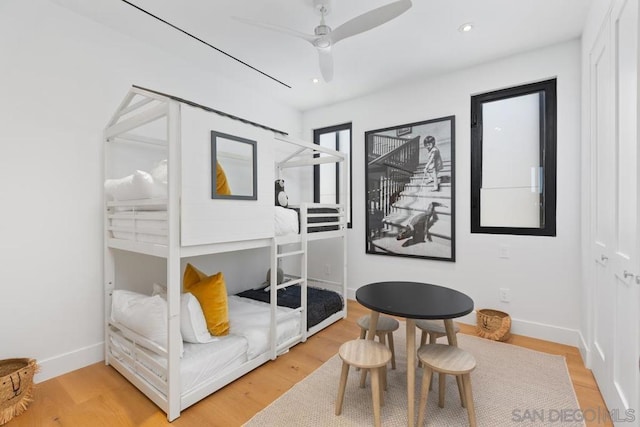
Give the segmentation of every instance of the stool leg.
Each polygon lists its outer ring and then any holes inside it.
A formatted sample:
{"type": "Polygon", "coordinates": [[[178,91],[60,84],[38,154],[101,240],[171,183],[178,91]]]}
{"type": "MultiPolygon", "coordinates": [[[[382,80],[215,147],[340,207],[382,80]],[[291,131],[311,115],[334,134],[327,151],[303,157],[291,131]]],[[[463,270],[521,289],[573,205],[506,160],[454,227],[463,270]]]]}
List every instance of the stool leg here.
{"type": "Polygon", "coordinates": [[[382,373],[382,380],[383,388],[386,392],[387,388],[387,371],[386,366],[383,367],[379,369],[382,369],[381,375],[382,373]]]}
{"type": "Polygon", "coordinates": [[[464,396],[465,394],[463,381],[461,377],[460,376],[456,376],[457,385],[458,385],[459,392],[461,403],[462,408],[466,407],[465,402],[464,396]]]}
{"type": "Polygon", "coordinates": [[[343,362],[339,387],[338,394],[336,402],[336,410],[335,414],[339,415],[341,414],[344,396],[346,385],[348,375],[349,365],[345,362],[343,362]]]}
{"type": "Polygon", "coordinates": [[[380,392],[381,394],[380,388],[379,369],[375,368],[371,370],[372,396],[373,400],[374,420],[374,426],[378,427],[381,425],[380,418],[380,392]]]}
{"type": "Polygon", "coordinates": [[[417,426],[420,427],[422,426],[426,413],[426,409],[427,401],[429,390],[429,385],[431,382],[432,374],[432,370],[424,365],[423,372],[423,377],[422,381],[420,399],[418,413],[418,421],[417,426]]]}
{"type": "Polygon", "coordinates": [[[472,394],[470,378],[470,374],[462,374],[462,380],[464,384],[464,388],[466,404],[469,420],[470,427],[476,427],[476,419],[475,408],[472,394]]]}
{"type": "Polygon", "coordinates": [[[382,392],[387,390],[386,366],[384,366],[376,369],[380,370],[379,371],[380,379],[381,383],[380,392],[380,398],[381,406],[384,406],[384,392],[382,392]]]}
{"type": "Polygon", "coordinates": [[[378,337],[378,341],[382,344],[386,346],[386,334],[382,332],[378,332],[377,337],[378,337]]]}
{"type": "Polygon", "coordinates": [[[393,333],[389,331],[388,336],[388,344],[391,351],[391,356],[392,354],[391,361],[392,369],[394,370],[396,369],[395,352],[394,346],[393,333]]]}
{"type": "MultiPolygon", "coordinates": [[[[363,328],[361,328],[360,335],[359,334],[359,339],[366,339],[367,330],[363,328]]],[[[355,371],[359,371],[361,369],[358,367],[356,367],[355,371]]]]}
{"type": "MultiPolygon", "coordinates": [[[[420,344],[418,348],[426,344],[427,336],[427,332],[423,330],[421,333],[420,344]]],[[[418,360],[418,366],[419,368],[423,367],[422,361],[418,360]]]]}
{"type": "Polygon", "coordinates": [[[368,372],[368,369],[362,369],[361,375],[360,378],[360,388],[365,388],[367,372],[368,372]]]}
{"type": "Polygon", "coordinates": [[[438,381],[439,385],[439,396],[438,405],[440,408],[444,408],[445,390],[446,375],[444,373],[440,372],[438,381]]]}

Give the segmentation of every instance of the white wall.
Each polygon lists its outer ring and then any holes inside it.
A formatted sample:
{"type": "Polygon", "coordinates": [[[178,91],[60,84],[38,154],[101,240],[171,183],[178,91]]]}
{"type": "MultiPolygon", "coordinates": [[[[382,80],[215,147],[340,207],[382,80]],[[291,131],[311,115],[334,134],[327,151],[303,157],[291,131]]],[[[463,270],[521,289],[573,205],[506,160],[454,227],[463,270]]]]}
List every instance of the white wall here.
{"type": "MultiPolygon", "coordinates": [[[[580,201],[580,43],[576,40],[547,48],[526,53],[433,78],[415,82],[365,97],[303,113],[303,134],[311,135],[313,129],[351,121],[353,125],[353,228],[348,231],[348,286],[352,296],[357,288],[369,282],[387,280],[409,280],[429,282],[448,286],[462,291],[473,297],[476,308],[497,308],[509,312],[514,320],[513,332],[577,345],[580,340],[580,201]],[[470,234],[470,95],[550,78],[557,77],[558,95],[558,168],[557,191],[557,237],[541,237],[470,234]],[[456,115],[456,263],[365,254],[364,131],[441,117],[456,115]],[[504,304],[499,301],[499,288],[510,288],[512,301],[504,304]],[[510,259],[502,259],[498,257],[500,245],[509,245],[510,259]]],[[[475,317],[469,315],[464,321],[475,322],[475,317]]]]}
{"type": "Polygon", "coordinates": [[[35,357],[44,368],[36,379],[43,380],[102,359],[103,323],[102,241],[102,129],[132,83],[180,96],[272,127],[299,134],[300,113],[275,102],[243,85],[217,77],[141,42],[132,39],[44,0],[5,0],[0,3],[0,188],[2,203],[0,217],[0,303],[0,359],[12,357],[35,357]]]}

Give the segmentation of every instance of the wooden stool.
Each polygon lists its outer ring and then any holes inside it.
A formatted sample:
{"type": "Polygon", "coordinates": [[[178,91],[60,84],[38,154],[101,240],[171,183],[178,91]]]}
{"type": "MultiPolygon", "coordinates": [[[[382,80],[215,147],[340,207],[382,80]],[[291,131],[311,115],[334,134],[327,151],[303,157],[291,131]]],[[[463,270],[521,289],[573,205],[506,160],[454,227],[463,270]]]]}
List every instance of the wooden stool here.
{"type": "Polygon", "coordinates": [[[470,427],[476,427],[476,421],[475,411],[471,388],[470,376],[470,372],[474,370],[476,366],[476,362],[473,356],[469,353],[457,347],[440,344],[429,344],[421,346],[418,350],[418,359],[422,362],[424,371],[421,388],[421,393],[418,416],[418,426],[421,426],[425,417],[426,407],[429,390],[429,386],[433,372],[439,372],[439,406],[444,408],[444,374],[450,374],[461,378],[461,382],[458,382],[459,388],[462,382],[464,390],[463,397],[463,402],[467,409],[470,427]]]}
{"type": "MultiPolygon", "coordinates": [[[[399,321],[390,317],[380,315],[377,323],[376,334],[380,343],[385,344],[385,341],[388,342],[389,349],[391,350],[391,361],[392,369],[396,369],[395,354],[393,336],[393,332],[399,328],[399,321]]],[[[370,325],[370,315],[366,315],[359,318],[356,323],[361,327],[360,335],[360,339],[365,339],[370,325]]]]}
{"type": "MultiPolygon", "coordinates": [[[[428,343],[434,345],[439,337],[446,336],[446,329],[443,320],[432,320],[423,319],[419,320],[416,320],[416,327],[422,331],[421,335],[420,346],[427,344],[427,337],[429,338],[428,343]]],[[[457,379],[460,395],[461,403],[463,400],[461,379],[457,377],[457,379]]],[[[457,324],[453,323],[454,327],[454,331],[457,335],[460,329],[457,324]]],[[[429,390],[432,390],[432,381],[429,385],[429,390]]],[[[443,392],[444,393],[445,384],[442,384],[443,392]]],[[[417,366],[422,367],[421,361],[417,366]]],[[[464,403],[462,405],[464,408],[464,403]]]]}
{"type": "Polygon", "coordinates": [[[342,344],[339,350],[339,355],[343,362],[339,387],[336,403],[336,409],[335,414],[340,415],[342,411],[342,407],[348,374],[349,366],[352,365],[358,368],[371,370],[372,397],[373,401],[374,420],[375,426],[380,426],[380,408],[382,401],[382,392],[380,375],[382,372],[382,380],[384,388],[386,389],[386,366],[391,358],[391,351],[384,345],[371,340],[357,339],[346,342],[342,344]]]}
{"type": "MultiPolygon", "coordinates": [[[[435,344],[437,339],[443,336],[446,336],[446,331],[444,323],[442,320],[429,320],[421,319],[415,321],[416,327],[422,331],[421,337],[420,346],[427,344],[427,335],[429,338],[429,344],[435,344]]],[[[454,330],[457,335],[460,329],[457,324],[454,323],[454,330]]]]}

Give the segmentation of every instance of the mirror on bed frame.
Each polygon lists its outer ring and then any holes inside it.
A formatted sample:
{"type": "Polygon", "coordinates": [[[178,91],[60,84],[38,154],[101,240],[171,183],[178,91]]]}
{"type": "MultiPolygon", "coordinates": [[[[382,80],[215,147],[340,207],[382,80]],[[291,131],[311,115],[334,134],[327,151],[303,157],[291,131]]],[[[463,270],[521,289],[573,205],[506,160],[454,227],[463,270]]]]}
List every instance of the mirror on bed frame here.
{"type": "Polygon", "coordinates": [[[257,200],[257,168],[256,141],[251,140],[211,130],[212,176],[212,199],[232,199],[257,200]]]}

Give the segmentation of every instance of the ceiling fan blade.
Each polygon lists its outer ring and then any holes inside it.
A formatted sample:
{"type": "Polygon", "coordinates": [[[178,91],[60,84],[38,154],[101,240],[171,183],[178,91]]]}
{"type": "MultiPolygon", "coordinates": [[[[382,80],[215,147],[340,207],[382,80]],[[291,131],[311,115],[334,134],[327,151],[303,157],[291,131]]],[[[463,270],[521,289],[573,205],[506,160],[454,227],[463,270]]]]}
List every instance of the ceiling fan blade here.
{"type": "Polygon", "coordinates": [[[319,55],[319,60],[320,70],[322,75],[325,82],[330,82],[333,77],[333,57],[330,48],[317,48],[319,55]]]}
{"type": "Polygon", "coordinates": [[[329,34],[330,41],[334,44],[341,40],[358,34],[367,31],[385,23],[395,18],[408,10],[412,5],[411,0],[400,0],[372,10],[356,17],[346,22],[335,29],[329,34]]]}
{"type": "Polygon", "coordinates": [[[291,29],[272,24],[260,22],[245,18],[237,17],[231,17],[234,19],[241,22],[251,25],[260,27],[289,35],[306,40],[313,44],[318,37],[317,36],[304,33],[291,29]]]}

